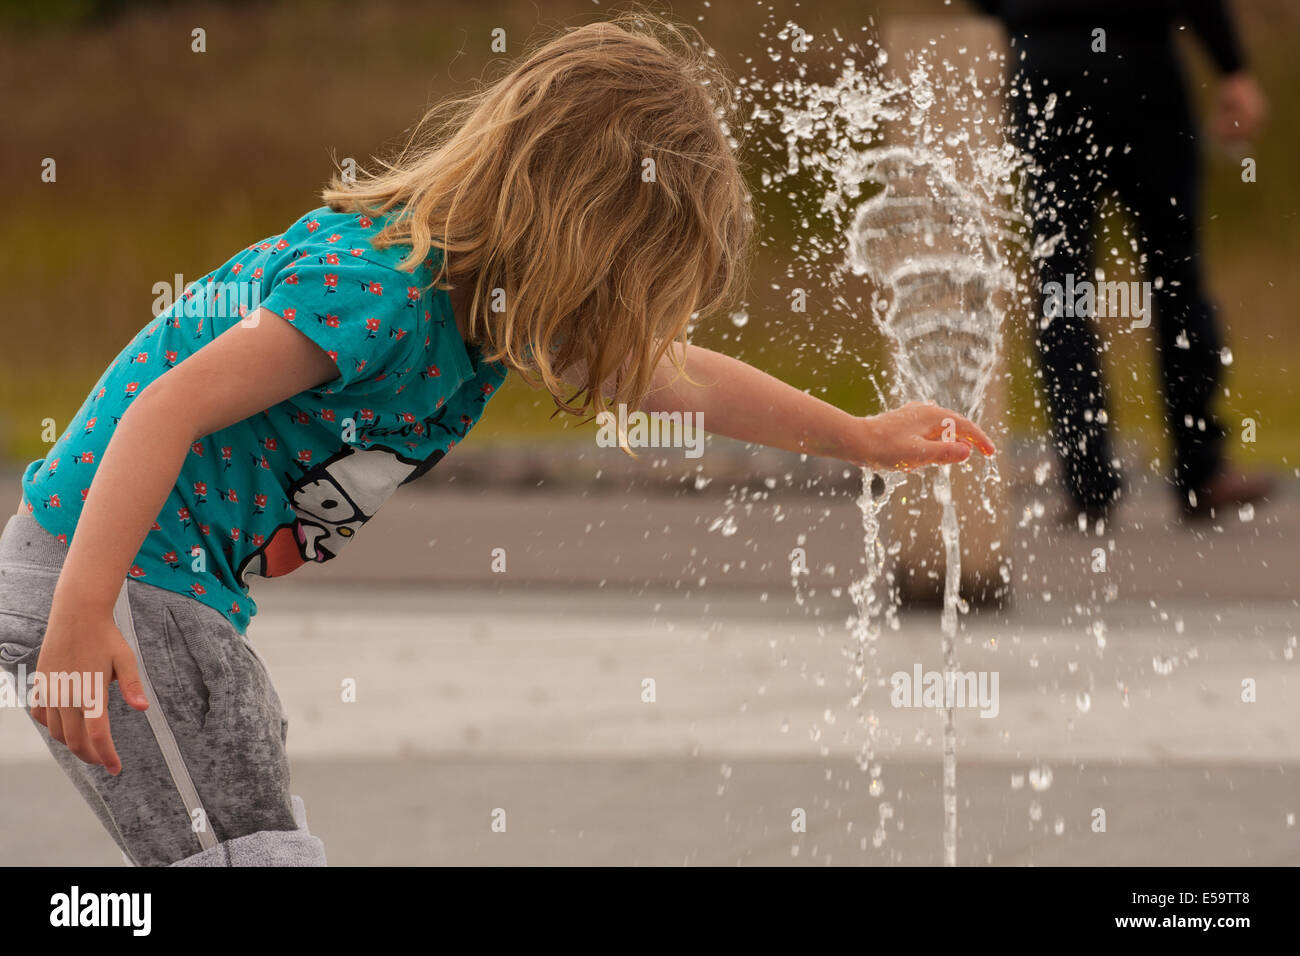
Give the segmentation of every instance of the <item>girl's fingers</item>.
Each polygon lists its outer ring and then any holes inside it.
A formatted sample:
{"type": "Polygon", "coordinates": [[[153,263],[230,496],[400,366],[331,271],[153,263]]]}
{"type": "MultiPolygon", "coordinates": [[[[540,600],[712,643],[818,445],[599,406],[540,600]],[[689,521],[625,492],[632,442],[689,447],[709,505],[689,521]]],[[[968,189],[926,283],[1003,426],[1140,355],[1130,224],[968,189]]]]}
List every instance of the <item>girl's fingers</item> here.
{"type": "Polygon", "coordinates": [[[989,437],[975,424],[968,419],[953,412],[940,408],[939,413],[940,418],[939,425],[934,431],[938,433],[926,437],[941,437],[946,430],[955,429],[955,437],[970,444],[986,455],[996,454],[996,449],[989,437]]]}
{"type": "Polygon", "coordinates": [[[963,443],[939,441],[930,441],[925,443],[923,454],[930,463],[941,464],[952,464],[964,462],[968,459],[971,453],[970,447],[963,443]]]}
{"type": "Polygon", "coordinates": [[[112,740],[107,708],[99,717],[85,719],[85,724],[87,740],[91,748],[97,754],[97,762],[102,763],[109,773],[115,775],[121,772],[121,763],[112,740]]]}
{"type": "Polygon", "coordinates": [[[47,725],[51,738],[61,743],[65,743],[60,713],[57,708],[47,707],[46,710],[48,722],[47,725]]]}

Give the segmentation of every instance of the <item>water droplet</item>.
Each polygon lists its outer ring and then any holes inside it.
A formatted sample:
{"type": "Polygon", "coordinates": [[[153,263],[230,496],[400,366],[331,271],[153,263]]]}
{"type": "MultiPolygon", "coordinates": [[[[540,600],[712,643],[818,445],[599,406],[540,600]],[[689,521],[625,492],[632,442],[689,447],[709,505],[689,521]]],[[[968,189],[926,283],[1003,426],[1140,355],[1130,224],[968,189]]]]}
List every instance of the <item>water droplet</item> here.
{"type": "Polygon", "coordinates": [[[1230,348],[1225,347],[1220,350],[1220,357],[1221,363],[1225,366],[1229,366],[1233,364],[1234,358],[1230,348]]]}
{"type": "Polygon", "coordinates": [[[1152,660],[1153,669],[1158,674],[1162,676],[1166,676],[1171,673],[1175,665],[1175,659],[1159,656],[1155,656],[1152,660]]]}
{"type": "Polygon", "coordinates": [[[1055,835],[1059,836],[1063,835],[1065,828],[1065,819],[1059,816],[1054,820],[1053,830],[1055,835]]]}
{"type": "Polygon", "coordinates": [[[1037,822],[1042,819],[1043,811],[1041,804],[1035,800],[1029,806],[1028,810],[1031,821],[1037,822]]]}
{"type": "Polygon", "coordinates": [[[1091,705],[1091,701],[1090,694],[1085,691],[1080,691],[1076,696],[1076,707],[1080,713],[1086,713],[1090,711],[1091,705]]]}
{"type": "Polygon", "coordinates": [[[1028,776],[1029,783],[1032,789],[1040,792],[1050,789],[1053,779],[1053,775],[1049,766],[1041,765],[1030,769],[1028,776]]]}
{"type": "Polygon", "coordinates": [[[1253,521],[1255,516],[1254,504],[1248,502],[1242,504],[1238,509],[1239,520],[1243,523],[1248,523],[1253,521]]]}
{"type": "Polygon", "coordinates": [[[744,327],[750,319],[747,310],[741,309],[730,314],[731,321],[735,327],[740,328],[744,327]]]}

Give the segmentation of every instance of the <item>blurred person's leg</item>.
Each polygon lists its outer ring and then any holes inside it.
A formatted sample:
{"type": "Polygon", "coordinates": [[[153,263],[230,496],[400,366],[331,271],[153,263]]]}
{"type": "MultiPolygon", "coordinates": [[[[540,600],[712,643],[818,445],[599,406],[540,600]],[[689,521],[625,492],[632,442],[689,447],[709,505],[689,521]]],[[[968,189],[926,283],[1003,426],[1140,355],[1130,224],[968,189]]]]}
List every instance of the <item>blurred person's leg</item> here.
{"type": "MultiPolygon", "coordinates": [[[[1038,261],[1039,297],[1035,338],[1054,443],[1062,468],[1065,486],[1075,513],[1101,518],[1121,492],[1121,476],[1115,463],[1106,404],[1106,389],[1100,361],[1101,344],[1091,316],[1066,314],[1045,317],[1045,290],[1056,282],[1062,290],[1092,278],[1093,230],[1100,176],[1099,168],[1088,159],[1091,141],[1086,126],[1058,99],[1056,115],[1048,122],[1045,134],[1031,136],[1038,122],[1027,113],[1025,98],[1021,96],[1013,113],[1013,128],[1021,148],[1031,153],[1042,172],[1034,179],[1035,196],[1031,203],[1036,245],[1053,247],[1053,253],[1038,261]]],[[[1042,94],[1038,95],[1038,108],[1042,110],[1042,94]]]]}
{"type": "Polygon", "coordinates": [[[1140,246],[1147,258],[1146,279],[1152,283],[1155,311],[1152,327],[1161,364],[1163,390],[1173,454],[1172,478],[1181,496],[1206,486],[1221,464],[1224,432],[1212,409],[1222,370],[1222,335],[1204,284],[1199,245],[1200,161],[1189,114],[1173,105],[1144,109],[1139,126],[1144,133],[1126,153],[1117,149],[1111,171],[1123,199],[1135,216],[1140,246]]]}

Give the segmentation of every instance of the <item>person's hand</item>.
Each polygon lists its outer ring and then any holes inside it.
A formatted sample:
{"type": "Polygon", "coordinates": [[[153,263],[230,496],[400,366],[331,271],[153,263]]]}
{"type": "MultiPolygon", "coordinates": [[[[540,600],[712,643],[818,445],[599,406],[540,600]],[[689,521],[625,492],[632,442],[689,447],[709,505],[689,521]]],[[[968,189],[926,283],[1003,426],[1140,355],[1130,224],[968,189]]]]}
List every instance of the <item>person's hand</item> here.
{"type": "Polygon", "coordinates": [[[111,775],[121,773],[121,763],[112,741],[107,705],[108,684],[116,678],[125,701],[134,709],[142,711],[149,706],[139,677],[134,654],[109,615],[52,612],[37,664],[37,696],[31,709],[32,716],[48,729],[52,738],[65,744],[73,754],[87,763],[103,765],[111,775]],[[73,687],[78,689],[77,700],[70,692],[73,687]]]}
{"type": "Polygon", "coordinates": [[[1221,141],[1230,142],[1250,140],[1257,134],[1267,114],[1267,101],[1251,74],[1242,71],[1225,77],[1220,84],[1217,109],[1213,122],[1214,133],[1221,141]]]}
{"type": "Polygon", "coordinates": [[[863,435],[857,465],[887,470],[906,470],[931,464],[951,464],[966,461],[974,447],[987,456],[997,452],[990,439],[978,426],[956,413],[931,403],[911,402],[897,409],[861,419],[863,435]]]}

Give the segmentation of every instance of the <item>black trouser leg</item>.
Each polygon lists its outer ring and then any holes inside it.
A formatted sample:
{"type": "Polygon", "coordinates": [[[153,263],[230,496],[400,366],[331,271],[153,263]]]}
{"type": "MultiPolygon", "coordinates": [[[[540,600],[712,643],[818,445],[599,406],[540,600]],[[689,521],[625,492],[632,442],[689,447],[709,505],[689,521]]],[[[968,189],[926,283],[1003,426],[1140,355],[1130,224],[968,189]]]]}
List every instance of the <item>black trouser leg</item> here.
{"type": "Polygon", "coordinates": [[[1195,144],[1188,133],[1171,128],[1162,135],[1142,139],[1115,165],[1121,196],[1133,211],[1147,262],[1146,278],[1154,285],[1155,316],[1152,328],[1161,364],[1164,396],[1173,448],[1173,480],[1182,495],[1203,485],[1221,465],[1224,430],[1211,411],[1222,370],[1220,329],[1203,284],[1198,244],[1199,164],[1195,144]]]}
{"type": "MultiPolygon", "coordinates": [[[[1046,316],[1044,297],[1039,297],[1035,338],[1056,451],[1062,465],[1066,488],[1079,510],[1104,508],[1118,498],[1122,480],[1114,461],[1097,332],[1091,316],[1064,314],[1046,316]]],[[[1058,236],[1053,253],[1038,262],[1039,293],[1058,283],[1060,287],[1092,277],[1092,230],[1098,179],[1096,170],[1079,157],[1086,156],[1085,133],[1072,125],[1060,134],[1036,141],[1032,153],[1043,171],[1034,184],[1036,195],[1029,206],[1038,243],[1058,236]]],[[[1024,119],[1016,124],[1024,146],[1024,119]]]]}

